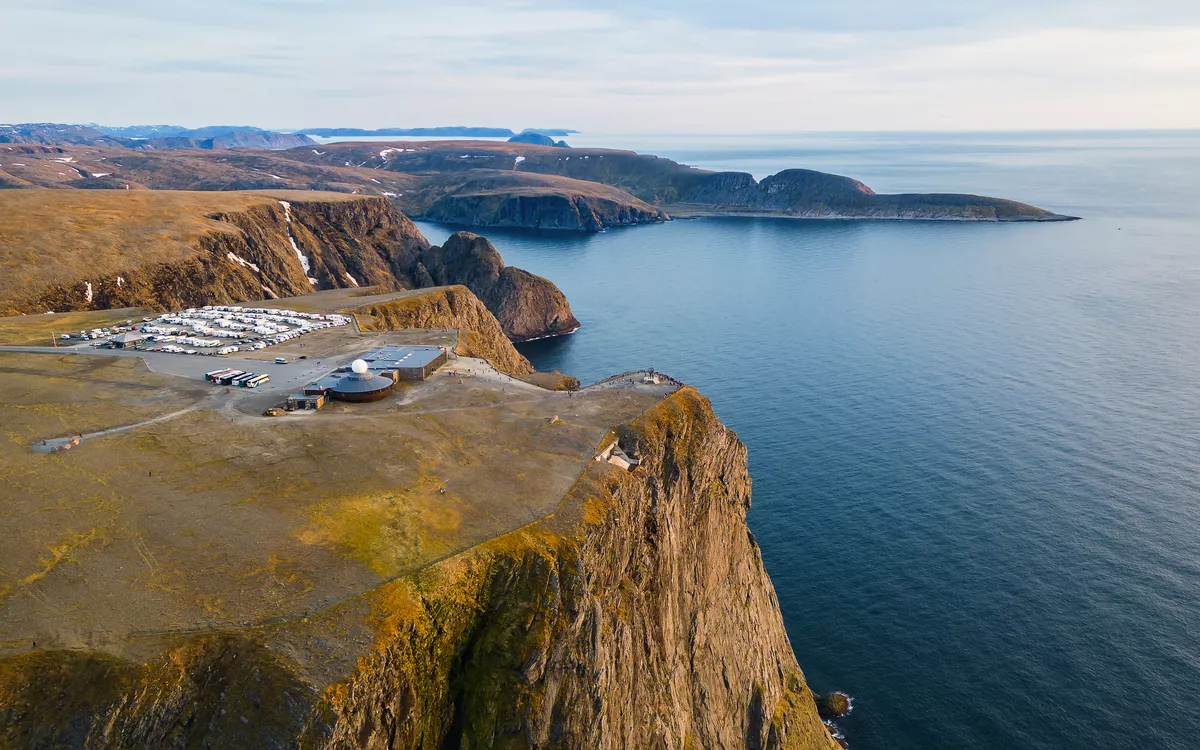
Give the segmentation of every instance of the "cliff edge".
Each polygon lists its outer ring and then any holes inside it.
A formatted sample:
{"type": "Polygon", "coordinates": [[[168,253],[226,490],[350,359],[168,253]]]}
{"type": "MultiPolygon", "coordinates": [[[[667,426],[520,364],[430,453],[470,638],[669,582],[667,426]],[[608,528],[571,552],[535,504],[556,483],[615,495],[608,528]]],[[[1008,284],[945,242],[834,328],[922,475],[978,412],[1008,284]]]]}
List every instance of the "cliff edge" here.
{"type": "MultiPolygon", "coordinates": [[[[0,644],[0,745],[20,747],[158,748],[162,747],[441,748],[834,748],[787,640],[774,592],[744,518],[751,498],[745,448],[694,390],[620,384],[595,387],[564,423],[530,418],[539,409],[556,409],[564,395],[545,392],[543,407],[531,407],[528,396],[505,408],[532,410],[523,417],[498,414],[495,428],[479,431],[477,421],[496,409],[481,392],[441,380],[434,390],[461,405],[407,414],[402,410],[320,422],[321,414],[255,433],[275,462],[266,474],[239,449],[251,427],[228,423],[219,442],[197,447],[209,431],[164,422],[56,461],[107,460],[109,450],[125,457],[120,471],[104,478],[116,496],[179,512],[181,505],[125,486],[149,481],[136,465],[145,450],[170,463],[171,481],[187,482],[193,474],[222,475],[230,463],[247,467],[238,481],[213,481],[188,496],[189,536],[153,512],[103,517],[104,536],[71,535],[70,561],[39,573],[36,598],[19,582],[0,593],[5,639],[0,644]],[[574,480],[523,522],[518,504],[557,485],[541,477],[569,469],[574,480]],[[300,493],[281,488],[277,477],[318,459],[331,476],[309,474],[300,493]],[[614,440],[639,463],[631,472],[591,458],[614,440]],[[78,605],[71,610],[46,610],[46,598],[71,591],[78,605]],[[346,448],[345,436],[371,434],[353,445],[354,460],[326,455],[346,448]],[[135,607],[106,607],[145,585],[135,607]],[[542,472],[525,477],[525,455],[537,455],[542,472]],[[106,585],[103,572],[121,561],[129,565],[106,585]],[[497,523],[498,513],[502,533],[489,538],[478,522],[497,523]],[[255,545],[229,544],[229,535],[253,534],[255,545]],[[466,533],[483,534],[482,541],[455,551],[466,533]],[[596,430],[606,417],[624,417],[616,429],[596,430]],[[227,493],[249,493],[254,502],[229,503],[227,493]],[[204,462],[189,461],[180,449],[204,452],[204,462]],[[495,501],[491,512],[470,511],[473,503],[495,501]],[[488,478],[483,486],[464,480],[464,471],[488,478]],[[419,430],[421,439],[401,439],[396,431],[419,430]],[[418,478],[401,490],[409,466],[418,478]]],[[[48,482],[48,470],[31,458],[12,465],[23,481],[48,482]]],[[[69,531],[49,517],[22,531],[21,539],[69,531]]],[[[0,552],[17,571],[30,563],[15,549],[0,552]]]]}

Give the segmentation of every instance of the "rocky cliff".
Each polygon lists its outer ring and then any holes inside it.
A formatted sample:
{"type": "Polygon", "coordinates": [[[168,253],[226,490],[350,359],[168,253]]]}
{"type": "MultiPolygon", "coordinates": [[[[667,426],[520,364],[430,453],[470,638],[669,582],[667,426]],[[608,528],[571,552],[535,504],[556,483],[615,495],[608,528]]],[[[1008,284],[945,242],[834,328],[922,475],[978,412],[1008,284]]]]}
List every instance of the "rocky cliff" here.
{"type": "MultiPolygon", "coordinates": [[[[443,165],[448,171],[444,175],[423,175],[420,185],[408,190],[401,201],[413,215],[444,223],[471,226],[504,226],[596,232],[611,227],[666,221],[669,217],[660,210],[624,191],[608,185],[556,176],[484,167],[479,165],[495,162],[495,157],[482,156],[479,164],[469,171],[462,171],[462,165],[451,162],[443,165]]],[[[521,161],[512,156],[501,156],[507,163],[502,166],[519,168],[521,161]]]]}
{"type": "Polygon", "coordinates": [[[463,284],[473,292],[497,318],[505,333],[515,341],[571,333],[580,326],[562,292],[549,280],[517,268],[507,267],[496,249],[486,238],[467,232],[458,232],[451,236],[442,247],[432,246],[422,253],[419,264],[411,273],[417,286],[463,284]]]}
{"type": "Polygon", "coordinates": [[[469,289],[463,286],[448,286],[433,289],[401,299],[373,304],[350,310],[357,318],[360,329],[366,331],[389,331],[415,328],[426,329],[458,329],[460,333],[458,353],[465,356],[481,357],[489,361],[501,372],[516,377],[527,376],[534,372],[530,362],[514,348],[494,316],[469,289]]]}
{"type": "Polygon", "coordinates": [[[610,435],[642,463],[631,472],[591,460],[552,516],[378,587],[355,599],[295,621],[177,637],[139,660],[82,651],[31,652],[0,660],[0,745],[18,747],[160,748],[165,747],[440,748],[835,748],[792,653],[759,551],[744,522],[751,495],[744,445],[715,418],[707,401],[686,387],[610,435]],[[357,658],[322,650],[337,642],[356,644],[357,658]],[[305,651],[325,654],[304,666],[298,660],[305,651]]]}

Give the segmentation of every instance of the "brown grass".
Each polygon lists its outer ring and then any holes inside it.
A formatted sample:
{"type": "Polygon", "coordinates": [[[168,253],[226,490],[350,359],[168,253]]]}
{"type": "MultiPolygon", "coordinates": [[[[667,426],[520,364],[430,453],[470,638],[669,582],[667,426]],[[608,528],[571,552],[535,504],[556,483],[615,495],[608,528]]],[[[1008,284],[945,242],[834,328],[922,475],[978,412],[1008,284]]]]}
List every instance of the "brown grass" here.
{"type": "Polygon", "coordinates": [[[71,333],[119,324],[131,319],[138,322],[149,313],[141,308],[120,308],[120,309],[17,316],[0,318],[0,345],[13,346],[49,346],[57,341],[58,334],[71,333]]]}
{"type": "Polygon", "coordinates": [[[0,190],[0,299],[11,299],[28,290],[40,288],[50,283],[65,282],[119,272],[125,269],[187,257],[198,251],[196,240],[205,233],[235,231],[230,225],[207,218],[212,213],[237,211],[282,198],[289,201],[346,200],[355,197],[342,194],[293,191],[251,192],[216,192],[30,189],[26,190],[0,190]]]}

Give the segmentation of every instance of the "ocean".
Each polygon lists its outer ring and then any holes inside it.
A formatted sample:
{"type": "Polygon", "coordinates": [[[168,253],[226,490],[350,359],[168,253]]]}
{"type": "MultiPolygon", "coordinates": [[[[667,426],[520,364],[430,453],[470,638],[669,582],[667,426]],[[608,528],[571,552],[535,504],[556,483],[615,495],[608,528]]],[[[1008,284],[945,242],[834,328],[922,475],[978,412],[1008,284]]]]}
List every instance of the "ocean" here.
{"type": "MultiPolygon", "coordinates": [[[[522,346],[538,369],[558,368],[587,381],[648,365],[695,385],[749,447],[755,499],[749,519],[772,577],[795,652],[814,691],[844,690],[854,697],[854,711],[840,723],[853,749],[1200,748],[1200,212],[1200,132],[799,134],[739,136],[574,136],[572,145],[630,148],[706,168],[748,171],[759,177],[794,166],[855,176],[879,192],[968,192],[1012,198],[1083,218],[1066,224],[995,224],[712,218],[620,229],[595,235],[509,230],[486,231],[508,263],[550,278],[565,292],[584,327],[574,335],[522,346]]],[[[431,242],[441,242],[453,228],[421,223],[431,242]]]]}

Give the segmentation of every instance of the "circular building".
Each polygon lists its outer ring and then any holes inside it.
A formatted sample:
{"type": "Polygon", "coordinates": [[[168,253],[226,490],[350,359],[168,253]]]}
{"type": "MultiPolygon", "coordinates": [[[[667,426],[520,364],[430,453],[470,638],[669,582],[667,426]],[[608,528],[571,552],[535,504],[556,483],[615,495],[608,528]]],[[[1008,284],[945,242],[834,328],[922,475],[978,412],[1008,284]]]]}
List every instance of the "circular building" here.
{"type": "Polygon", "coordinates": [[[333,399],[350,402],[367,402],[380,400],[387,397],[391,392],[394,386],[394,382],[391,378],[381,375],[372,374],[367,363],[361,359],[357,359],[351,365],[351,372],[340,378],[328,392],[333,399]]]}

